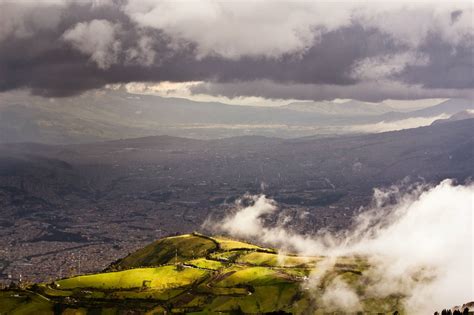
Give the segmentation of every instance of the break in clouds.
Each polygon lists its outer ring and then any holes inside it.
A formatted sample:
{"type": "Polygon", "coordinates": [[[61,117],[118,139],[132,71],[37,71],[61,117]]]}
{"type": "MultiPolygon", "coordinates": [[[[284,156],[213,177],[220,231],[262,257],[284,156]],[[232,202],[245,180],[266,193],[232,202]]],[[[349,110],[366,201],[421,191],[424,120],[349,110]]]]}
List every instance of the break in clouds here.
{"type": "Polygon", "coordinates": [[[472,31],[473,7],[469,1],[369,2],[349,1],[345,4],[316,1],[153,1],[149,0],[31,1],[0,0],[0,92],[21,88],[29,89],[35,94],[49,96],[68,96],[114,83],[171,81],[176,82],[203,81],[192,88],[194,92],[228,97],[251,96],[285,99],[313,99],[354,98],[367,101],[379,101],[385,99],[402,99],[472,97],[474,85],[473,62],[474,36],[472,31]]]}
{"type": "MultiPolygon", "coordinates": [[[[372,206],[358,215],[354,220],[352,228],[337,234],[322,230],[316,235],[302,235],[291,228],[291,222],[286,220],[278,225],[270,227],[264,224],[264,217],[276,213],[278,209],[276,202],[263,196],[246,196],[251,202],[249,206],[244,206],[238,202],[235,211],[218,223],[210,219],[203,226],[218,232],[278,247],[285,252],[295,252],[301,255],[324,255],[324,259],[316,265],[314,272],[303,286],[308,289],[316,288],[326,272],[332,269],[338,257],[361,255],[368,258],[371,267],[363,273],[370,281],[366,286],[366,297],[400,295],[408,314],[428,314],[443,308],[447,305],[460,305],[474,298],[473,277],[473,205],[474,184],[456,185],[450,180],[445,180],[435,187],[423,185],[406,185],[394,186],[388,189],[375,189],[372,206]]],[[[321,302],[330,306],[337,305],[339,309],[355,311],[360,307],[359,295],[344,282],[336,278],[323,292],[321,302]]]]}

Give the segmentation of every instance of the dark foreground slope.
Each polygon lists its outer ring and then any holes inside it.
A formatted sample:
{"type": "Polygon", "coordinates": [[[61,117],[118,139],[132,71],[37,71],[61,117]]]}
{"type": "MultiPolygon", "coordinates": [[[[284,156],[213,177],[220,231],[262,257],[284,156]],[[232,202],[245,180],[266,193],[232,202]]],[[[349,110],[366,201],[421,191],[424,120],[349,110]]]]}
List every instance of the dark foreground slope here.
{"type": "Polygon", "coordinates": [[[273,250],[221,237],[209,237],[198,234],[191,234],[162,239],[114,263],[103,273],[71,277],[25,288],[0,291],[0,314],[156,314],[183,313],[206,314],[212,313],[231,314],[262,314],[276,312],[283,312],[295,314],[322,314],[341,310],[334,302],[328,303],[324,296],[331,284],[342,282],[358,295],[361,304],[357,308],[342,310],[346,313],[361,312],[365,314],[391,314],[396,311],[403,313],[401,306],[404,296],[375,296],[365,288],[369,280],[364,272],[370,267],[363,258],[339,258],[328,271],[317,267],[324,257],[304,257],[280,254],[273,250]]]}

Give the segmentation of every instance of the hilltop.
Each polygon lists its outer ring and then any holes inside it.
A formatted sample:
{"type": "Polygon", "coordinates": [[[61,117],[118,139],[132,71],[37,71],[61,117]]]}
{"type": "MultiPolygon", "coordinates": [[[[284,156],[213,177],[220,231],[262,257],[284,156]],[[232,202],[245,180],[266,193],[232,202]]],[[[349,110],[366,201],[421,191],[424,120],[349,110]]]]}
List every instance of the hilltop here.
{"type": "Polygon", "coordinates": [[[333,300],[328,299],[327,294],[335,284],[358,295],[358,309],[344,310],[349,312],[386,313],[401,312],[401,296],[376,296],[365,289],[369,280],[363,272],[370,267],[363,257],[340,257],[327,269],[318,267],[325,257],[305,257],[280,253],[276,250],[222,237],[210,237],[194,233],[164,238],[145,247],[112,264],[102,273],[82,275],[56,280],[50,283],[36,284],[23,289],[12,289],[0,291],[0,314],[90,314],[113,314],[131,312],[135,314],[191,313],[198,314],[220,313],[229,314],[249,313],[260,314],[276,312],[298,314],[321,314],[340,310],[333,300]]]}

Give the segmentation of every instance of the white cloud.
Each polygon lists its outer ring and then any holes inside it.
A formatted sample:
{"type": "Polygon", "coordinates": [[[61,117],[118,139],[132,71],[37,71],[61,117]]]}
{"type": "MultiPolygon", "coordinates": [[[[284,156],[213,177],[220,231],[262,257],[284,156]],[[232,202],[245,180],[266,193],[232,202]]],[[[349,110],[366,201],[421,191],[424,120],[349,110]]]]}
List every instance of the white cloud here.
{"type": "MultiPolygon", "coordinates": [[[[57,34],[64,34],[61,38],[86,55],[103,70],[115,64],[125,67],[132,65],[157,68],[156,72],[141,71],[137,66],[126,70],[139,72],[129,76],[121,76],[121,80],[206,80],[215,90],[235,88],[232,93],[210,94],[227,98],[226,103],[246,101],[264,104],[268,99],[327,100],[336,98],[361,100],[375,102],[388,98],[397,99],[414,99],[440,97],[472,97],[469,48],[474,45],[472,22],[474,17],[472,1],[408,0],[391,1],[359,0],[338,2],[322,1],[280,1],[264,0],[242,1],[208,0],[84,0],[79,2],[71,0],[23,1],[0,0],[0,43],[7,39],[21,39],[4,48],[13,50],[26,39],[33,38],[44,44],[36,45],[30,54],[38,56],[50,49],[58,49],[57,34]],[[320,47],[324,35],[332,31],[340,31],[324,37],[325,47],[320,47]],[[217,55],[224,58],[208,58],[202,64],[200,58],[217,55]],[[259,57],[270,57],[274,59],[259,63],[259,57]],[[183,61],[188,65],[180,69],[183,61]],[[328,84],[304,84],[313,82],[328,84]],[[284,69],[293,63],[294,67],[284,69]],[[280,82],[272,85],[272,80],[280,82]]],[[[204,99],[207,93],[191,93],[192,97],[204,99]]],[[[102,80],[98,80],[97,87],[101,85],[102,80]]],[[[65,65],[67,61],[57,61],[65,65]]]]}
{"type": "Polygon", "coordinates": [[[215,54],[231,58],[237,58],[243,55],[264,55],[276,57],[286,53],[300,53],[312,45],[315,38],[315,27],[321,27],[330,30],[350,23],[350,11],[340,7],[326,3],[301,1],[288,2],[259,0],[255,1],[174,1],[130,0],[123,10],[137,23],[143,27],[148,27],[160,29],[176,40],[183,40],[196,43],[199,53],[198,57],[215,54]]]}
{"type": "Polygon", "coordinates": [[[149,66],[153,64],[155,60],[156,53],[153,48],[153,39],[148,36],[143,36],[138,39],[136,47],[132,47],[127,50],[126,55],[126,62],[130,63],[134,63],[146,66],[149,66]]]}
{"type": "Polygon", "coordinates": [[[46,7],[41,4],[41,2],[31,1],[26,1],[19,5],[17,3],[10,1],[4,1],[0,0],[0,42],[9,36],[13,36],[17,38],[23,38],[33,36],[38,30],[55,29],[60,21],[61,15],[61,11],[64,7],[65,2],[60,0],[54,1],[48,1],[48,6],[46,7]]]}
{"type": "MultiPolygon", "coordinates": [[[[9,36],[13,36],[17,38],[21,38],[30,37],[40,30],[53,30],[57,28],[62,16],[63,10],[76,1],[74,0],[58,0],[36,1],[22,1],[0,0],[0,42],[9,36]]],[[[113,0],[81,0],[82,5],[89,3],[95,8],[103,6],[113,5],[113,0]]]]}
{"type": "Polygon", "coordinates": [[[398,41],[407,45],[411,48],[416,48],[432,33],[440,34],[445,41],[453,44],[457,44],[461,41],[473,37],[472,30],[473,10],[472,1],[394,1],[374,3],[369,1],[367,6],[363,9],[357,10],[354,17],[367,27],[374,27],[383,31],[391,35],[398,41]],[[451,18],[451,13],[457,10],[463,11],[458,20],[454,24],[451,18]]]}
{"type": "MultiPolygon", "coordinates": [[[[203,81],[197,81],[175,82],[163,81],[161,82],[147,83],[137,82],[133,82],[125,84],[125,88],[129,93],[138,94],[146,94],[157,95],[163,97],[169,97],[184,98],[200,102],[218,102],[232,105],[255,106],[259,106],[272,107],[286,105],[292,102],[303,101],[296,99],[275,99],[256,96],[238,96],[234,97],[216,96],[203,93],[193,93],[192,88],[205,84],[203,81]]],[[[108,86],[112,87],[113,85],[108,86]]]]}
{"type": "Polygon", "coordinates": [[[335,278],[325,289],[321,299],[322,301],[322,305],[329,311],[336,311],[341,310],[350,313],[354,313],[362,310],[358,295],[340,278],[335,278]]]}
{"type": "Polygon", "coordinates": [[[415,65],[418,66],[427,64],[429,60],[428,56],[419,53],[415,51],[408,52],[404,52],[396,54],[390,54],[374,57],[365,58],[355,63],[352,73],[352,75],[355,79],[370,80],[375,80],[387,78],[403,71],[406,67],[415,65]]]}
{"type": "Polygon", "coordinates": [[[390,99],[383,101],[383,104],[400,111],[409,111],[416,110],[436,105],[447,100],[448,99],[442,98],[425,98],[427,99],[409,100],[398,100],[390,99]]]}
{"type": "Polygon", "coordinates": [[[455,44],[467,40],[472,40],[472,29],[473,9],[469,1],[355,1],[338,2],[334,3],[315,1],[271,1],[267,0],[245,1],[222,1],[206,0],[202,1],[130,0],[123,8],[124,12],[130,16],[140,26],[160,29],[176,40],[182,40],[195,43],[201,56],[216,54],[230,58],[236,58],[246,55],[254,56],[261,55],[278,57],[286,53],[302,53],[316,41],[321,32],[327,32],[350,24],[355,21],[368,28],[373,27],[389,34],[397,41],[415,49],[432,33],[440,33],[446,41],[455,44]],[[451,13],[456,10],[464,11],[456,21],[452,22],[451,13]]]}
{"type": "Polygon", "coordinates": [[[78,23],[72,28],[64,32],[63,37],[64,40],[72,44],[78,50],[85,54],[90,55],[90,60],[94,61],[100,69],[107,69],[113,64],[117,62],[118,55],[121,44],[116,38],[116,34],[120,27],[106,20],[93,20],[91,21],[78,23]]]}
{"type": "MultiPolygon", "coordinates": [[[[372,266],[366,273],[373,283],[366,288],[367,294],[380,295],[396,294],[405,296],[404,303],[408,314],[428,314],[440,309],[474,300],[473,267],[474,237],[473,233],[474,217],[474,184],[464,185],[455,185],[451,180],[445,180],[435,187],[418,186],[403,194],[398,187],[384,191],[378,190],[373,207],[357,217],[353,229],[341,234],[324,233],[313,237],[300,235],[281,226],[266,227],[261,220],[261,215],[276,211],[275,203],[263,197],[253,198],[260,201],[252,206],[244,207],[224,220],[225,224],[214,226],[217,231],[226,231],[231,234],[280,247],[286,249],[291,248],[304,255],[326,255],[331,258],[356,254],[367,256],[372,266]],[[241,220],[240,213],[245,213],[244,217],[251,221],[241,220]],[[396,200],[395,204],[385,202],[389,199],[396,200]]],[[[337,285],[326,297],[328,301],[335,299],[338,292],[344,297],[345,305],[356,305],[356,300],[350,292],[337,285]]],[[[322,274],[317,274],[308,281],[318,281],[322,274]]],[[[328,260],[324,260],[320,270],[328,269],[324,264],[328,260]]]]}
{"type": "Polygon", "coordinates": [[[373,124],[368,124],[351,126],[345,128],[352,132],[373,133],[402,130],[405,129],[414,128],[431,125],[436,120],[449,118],[450,116],[446,114],[436,116],[432,117],[416,117],[399,120],[389,121],[383,121],[373,124]]]}
{"type": "Polygon", "coordinates": [[[222,222],[222,229],[238,237],[251,237],[260,233],[262,225],[262,221],[261,216],[275,211],[276,209],[272,200],[266,198],[262,195],[260,196],[253,196],[253,205],[244,208],[234,214],[233,216],[229,217],[222,222]]]}

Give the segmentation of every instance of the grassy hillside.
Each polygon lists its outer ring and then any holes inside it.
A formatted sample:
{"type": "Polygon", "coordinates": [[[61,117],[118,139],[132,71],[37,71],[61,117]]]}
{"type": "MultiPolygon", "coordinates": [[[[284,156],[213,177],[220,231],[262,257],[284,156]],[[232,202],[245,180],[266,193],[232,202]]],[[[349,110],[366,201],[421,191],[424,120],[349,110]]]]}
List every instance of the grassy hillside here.
{"type": "Polygon", "coordinates": [[[336,283],[341,283],[359,296],[359,304],[345,313],[378,313],[391,314],[397,310],[402,313],[401,296],[376,296],[365,290],[369,280],[364,273],[369,267],[364,258],[339,258],[328,271],[318,265],[325,257],[303,257],[279,254],[275,250],[221,237],[209,237],[198,234],[190,234],[161,239],[113,264],[102,273],[77,276],[48,283],[34,285],[25,289],[13,289],[0,291],[0,314],[131,314],[152,314],[179,313],[208,314],[213,313],[236,314],[246,313],[255,314],[269,313],[278,311],[295,314],[320,314],[333,313],[341,310],[334,302],[328,303],[325,292],[336,283]]]}

